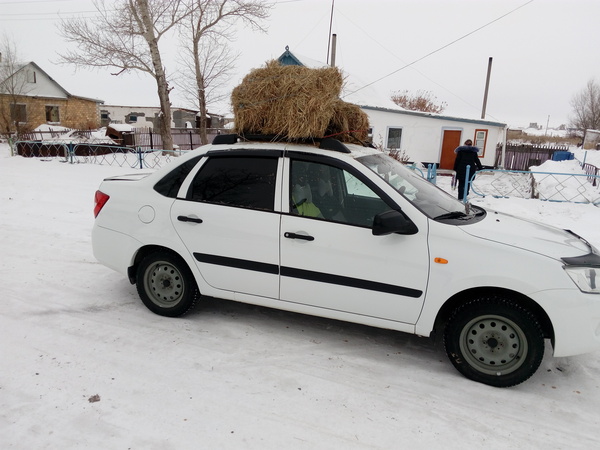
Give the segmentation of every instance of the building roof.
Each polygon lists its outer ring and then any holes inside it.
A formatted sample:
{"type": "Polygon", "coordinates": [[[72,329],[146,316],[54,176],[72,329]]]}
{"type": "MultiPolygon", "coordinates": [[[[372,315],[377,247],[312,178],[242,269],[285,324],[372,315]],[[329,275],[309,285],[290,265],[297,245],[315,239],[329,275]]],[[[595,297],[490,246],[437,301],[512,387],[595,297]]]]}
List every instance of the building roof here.
{"type": "MultiPolygon", "coordinates": [[[[104,103],[104,101],[98,99],[74,95],[70,93],[50,76],[49,74],[33,61],[29,61],[29,62],[18,64],[16,70],[6,78],[0,82],[3,82],[29,67],[33,67],[33,69],[47,79],[52,86],[59,92],[63,93],[65,98],[77,98],[85,100],[92,101],[98,103],[104,103]]],[[[21,94],[27,96],[33,96],[44,97],[46,96],[42,93],[36,91],[33,95],[30,90],[30,92],[21,94]]],[[[49,97],[55,97],[54,95],[49,97]]]]}

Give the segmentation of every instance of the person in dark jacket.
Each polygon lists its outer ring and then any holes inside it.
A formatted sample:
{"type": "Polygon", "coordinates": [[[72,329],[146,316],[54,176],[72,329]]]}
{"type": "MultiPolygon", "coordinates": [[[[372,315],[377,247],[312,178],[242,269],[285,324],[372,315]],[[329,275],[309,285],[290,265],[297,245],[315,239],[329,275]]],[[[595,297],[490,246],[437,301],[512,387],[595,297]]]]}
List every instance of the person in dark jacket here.
{"type": "MultiPolygon", "coordinates": [[[[469,174],[469,178],[471,178],[477,170],[481,170],[482,166],[478,156],[479,149],[472,145],[472,141],[469,139],[465,141],[464,145],[460,146],[455,149],[456,157],[454,165],[454,170],[456,173],[456,179],[458,182],[458,199],[462,201],[465,194],[466,173],[467,167],[468,165],[470,167],[469,174]]],[[[470,186],[467,183],[467,189],[466,194],[468,195],[470,186]]]]}

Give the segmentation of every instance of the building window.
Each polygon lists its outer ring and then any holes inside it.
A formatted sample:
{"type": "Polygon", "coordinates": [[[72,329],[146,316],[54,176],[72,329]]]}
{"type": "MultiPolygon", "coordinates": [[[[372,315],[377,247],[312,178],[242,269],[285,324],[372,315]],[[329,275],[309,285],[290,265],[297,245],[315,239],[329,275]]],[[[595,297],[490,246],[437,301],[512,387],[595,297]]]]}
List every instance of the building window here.
{"type": "Polygon", "coordinates": [[[485,151],[488,132],[488,130],[485,130],[479,129],[475,131],[475,135],[474,144],[479,150],[480,148],[480,155],[478,156],[482,157],[485,155],[485,151]]]}
{"type": "Polygon", "coordinates": [[[10,111],[11,121],[14,122],[23,123],[27,122],[26,105],[24,104],[10,104],[10,111]]]}
{"type": "Polygon", "coordinates": [[[388,132],[387,143],[386,148],[391,149],[400,149],[401,143],[402,129],[400,128],[388,128],[388,132]]]}
{"type": "Polygon", "coordinates": [[[46,122],[57,123],[61,122],[60,121],[59,110],[59,106],[45,105],[46,122]]]}
{"type": "Polygon", "coordinates": [[[31,71],[27,71],[27,81],[30,83],[36,83],[37,81],[36,72],[32,70],[31,71]]]}

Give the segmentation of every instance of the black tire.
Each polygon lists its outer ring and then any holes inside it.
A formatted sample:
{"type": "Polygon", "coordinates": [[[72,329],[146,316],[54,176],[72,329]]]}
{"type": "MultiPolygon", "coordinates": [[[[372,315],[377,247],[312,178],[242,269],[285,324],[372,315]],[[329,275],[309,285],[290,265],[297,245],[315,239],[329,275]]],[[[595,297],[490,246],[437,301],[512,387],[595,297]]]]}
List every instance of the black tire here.
{"type": "Polygon", "coordinates": [[[541,325],[535,316],[529,311],[510,299],[498,297],[483,297],[471,301],[457,308],[451,316],[444,331],[444,342],[447,355],[456,369],[469,379],[495,387],[510,387],[524,382],[534,374],[542,362],[544,351],[544,338],[541,325]]]}
{"type": "Polygon", "coordinates": [[[136,284],[139,296],[148,309],[155,313],[164,316],[173,317],[182,316],[194,307],[200,295],[194,277],[186,263],[177,256],[168,252],[156,252],[145,257],[140,263],[137,269],[136,284]]]}

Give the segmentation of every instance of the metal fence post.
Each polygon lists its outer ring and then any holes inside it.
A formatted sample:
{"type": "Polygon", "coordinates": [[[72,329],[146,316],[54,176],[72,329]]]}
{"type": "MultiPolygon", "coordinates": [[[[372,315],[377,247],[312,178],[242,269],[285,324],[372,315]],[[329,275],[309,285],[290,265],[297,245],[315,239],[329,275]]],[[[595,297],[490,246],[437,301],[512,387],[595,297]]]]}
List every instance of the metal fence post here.
{"type": "Polygon", "coordinates": [[[470,178],[470,165],[466,165],[465,183],[463,195],[463,203],[467,203],[467,197],[469,189],[471,183],[470,178]]]}
{"type": "Polygon", "coordinates": [[[71,141],[67,146],[68,150],[69,160],[70,164],[73,164],[74,162],[74,145],[71,141]]]}
{"type": "Polygon", "coordinates": [[[138,156],[140,167],[138,168],[143,169],[143,157],[141,147],[137,147],[138,152],[138,156]]]}

